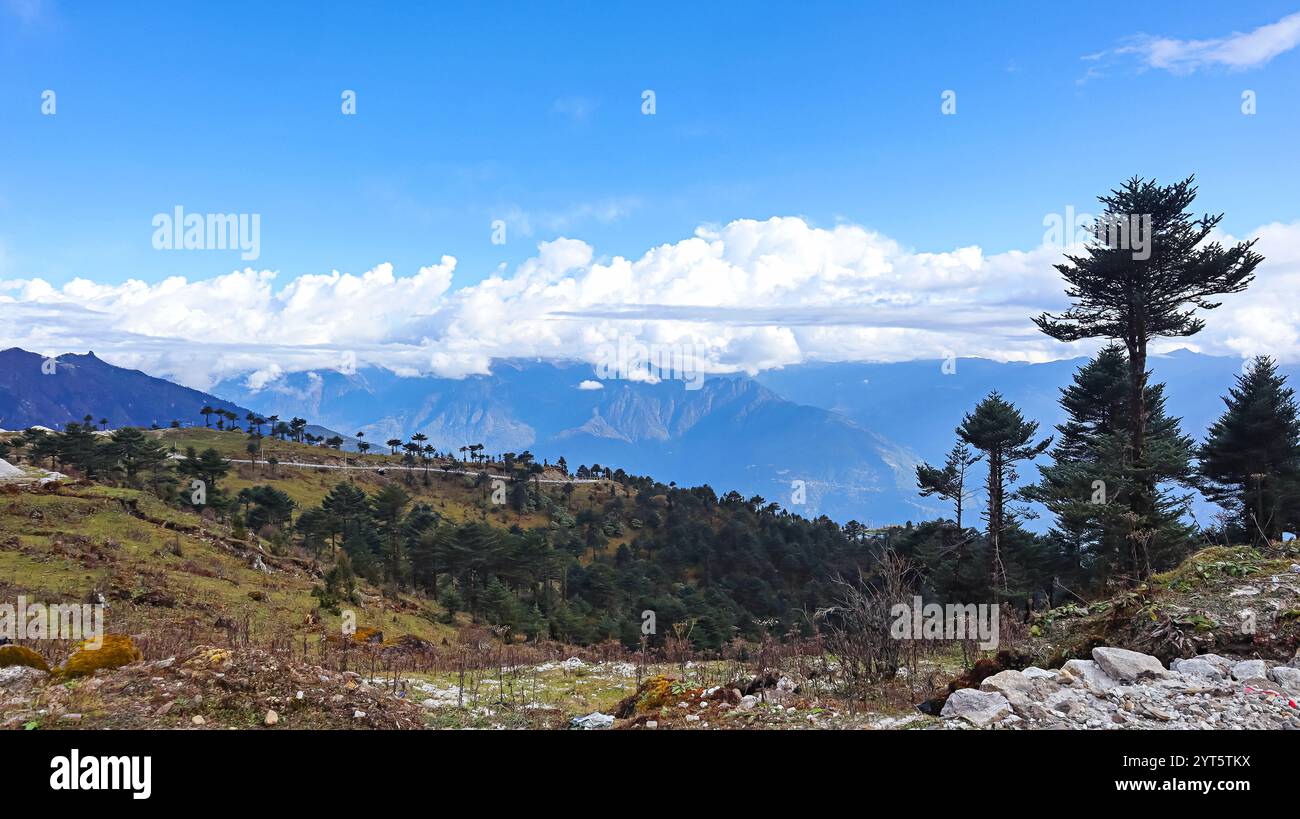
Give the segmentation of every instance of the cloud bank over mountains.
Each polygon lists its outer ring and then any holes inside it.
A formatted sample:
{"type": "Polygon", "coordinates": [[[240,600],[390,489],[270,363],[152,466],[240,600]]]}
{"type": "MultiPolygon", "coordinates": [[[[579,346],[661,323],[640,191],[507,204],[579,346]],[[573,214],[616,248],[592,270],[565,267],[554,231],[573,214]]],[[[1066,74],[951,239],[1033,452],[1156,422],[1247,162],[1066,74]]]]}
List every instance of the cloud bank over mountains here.
{"type": "MultiPolygon", "coordinates": [[[[281,280],[274,271],[248,269],[197,282],[178,276],[152,284],[139,281],[107,286],[81,277],[57,289],[39,278],[0,280],[0,347],[18,346],[46,354],[92,349],[108,362],[141,369],[202,390],[223,378],[247,373],[252,387],[268,383],[287,371],[383,366],[403,375],[430,374],[453,377],[487,372],[494,357],[559,358],[595,362],[621,338],[706,352],[706,372],[753,372],[810,361],[894,361],[951,356],[1040,361],[1077,356],[1092,347],[1060,344],[1038,333],[1030,320],[1037,312],[1065,307],[1064,287],[1053,264],[1062,260],[1063,248],[1051,246],[988,255],[976,246],[920,253],[859,225],[816,227],[795,216],[701,227],[689,238],[651,248],[636,258],[598,258],[595,248],[578,239],[560,238],[538,244],[538,253],[512,271],[455,289],[456,260],[449,256],[410,275],[399,275],[387,262],[359,275],[335,272],[281,280]]],[[[1163,345],[1231,355],[1273,354],[1285,361],[1299,361],[1300,223],[1273,224],[1252,231],[1266,260],[1247,293],[1227,297],[1199,336],[1163,345]]]]}

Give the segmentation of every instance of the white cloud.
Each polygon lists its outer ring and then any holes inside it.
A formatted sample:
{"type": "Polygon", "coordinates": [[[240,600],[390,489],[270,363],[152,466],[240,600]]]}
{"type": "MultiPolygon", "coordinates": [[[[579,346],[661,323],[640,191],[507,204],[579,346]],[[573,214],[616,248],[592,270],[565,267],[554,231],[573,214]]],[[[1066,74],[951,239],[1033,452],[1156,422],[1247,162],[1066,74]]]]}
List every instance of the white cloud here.
{"type": "MultiPolygon", "coordinates": [[[[362,274],[306,275],[282,284],[274,272],[249,269],[198,282],[175,277],[151,285],[136,280],[110,286],[79,278],[58,289],[39,279],[0,281],[0,347],[19,346],[45,354],[94,349],[102,358],[204,388],[221,378],[244,373],[255,386],[270,385],[284,372],[380,365],[404,375],[431,373],[454,377],[486,372],[495,357],[563,358],[598,362],[602,351],[627,336],[640,343],[705,349],[703,368],[710,372],[751,372],[813,360],[906,360],[955,354],[1005,360],[1041,361],[1081,354],[1091,346],[1058,344],[1037,331],[1030,317],[1066,306],[1063,284],[1053,266],[1062,250],[1047,246],[986,256],[978,246],[919,253],[858,225],[817,228],[791,217],[702,227],[691,237],[651,248],[637,258],[598,259],[591,245],[567,237],[539,244],[536,256],[469,287],[451,289],[456,261],[450,256],[409,276],[397,276],[388,263],[362,274]]],[[[1230,356],[1269,353],[1288,361],[1299,361],[1300,223],[1266,225],[1253,232],[1266,259],[1249,291],[1225,298],[1199,336],[1172,344],[1230,356]]]]}
{"type": "Polygon", "coordinates": [[[1232,70],[1244,70],[1262,67],[1276,57],[1300,46],[1300,12],[1295,12],[1275,22],[1260,26],[1248,32],[1235,32],[1225,36],[1207,39],[1181,39],[1143,34],[1131,37],[1120,47],[1084,57],[1095,65],[1089,68],[1084,80],[1101,76],[1103,67],[1116,59],[1137,59],[1142,67],[1163,70],[1178,74],[1187,74],[1206,67],[1219,66],[1232,70]]]}
{"type": "Polygon", "coordinates": [[[588,391],[604,390],[604,386],[602,382],[594,380],[585,380],[579,383],[578,388],[579,390],[588,391]]]}

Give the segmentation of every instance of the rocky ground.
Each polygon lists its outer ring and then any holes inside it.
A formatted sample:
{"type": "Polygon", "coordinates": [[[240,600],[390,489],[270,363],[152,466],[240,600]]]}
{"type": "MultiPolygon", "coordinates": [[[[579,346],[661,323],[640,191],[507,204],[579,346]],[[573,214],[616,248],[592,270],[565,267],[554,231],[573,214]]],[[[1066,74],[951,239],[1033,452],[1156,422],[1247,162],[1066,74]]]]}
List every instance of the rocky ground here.
{"type": "Polygon", "coordinates": [[[73,680],[23,665],[0,668],[0,728],[111,728],[402,729],[435,727],[632,729],[636,730],[799,729],[1300,729],[1300,657],[1284,664],[1258,659],[1236,660],[1210,653],[1175,661],[1169,669],[1153,656],[1118,648],[1096,647],[1090,659],[1072,659],[1059,669],[1004,670],[948,694],[937,717],[913,712],[882,713],[854,706],[784,675],[771,674],[725,685],[703,686],[659,672],[638,684],[628,663],[584,663],[576,658],[529,668],[526,677],[541,687],[517,701],[491,677],[462,693],[455,684],[424,679],[376,680],[359,673],[279,660],[265,651],[198,646],[184,656],[137,662],[73,680]]]}
{"type": "Polygon", "coordinates": [[[1021,670],[1005,670],[983,680],[978,688],[958,689],[949,695],[940,713],[949,728],[1061,729],[1300,729],[1300,655],[1285,664],[1256,659],[1236,660],[1210,653],[1174,661],[1168,669],[1156,657],[1125,649],[1100,647],[1093,649],[1091,660],[1071,659],[1057,671],[1031,667],[1021,670]]]}
{"type": "Polygon", "coordinates": [[[359,672],[342,672],[296,663],[283,663],[259,649],[231,649],[198,646],[187,655],[97,671],[93,676],[64,680],[37,669],[19,665],[0,668],[0,729],[62,728],[159,728],[190,729],[274,727],[409,729],[426,725],[423,709],[384,685],[366,681],[359,672]]]}

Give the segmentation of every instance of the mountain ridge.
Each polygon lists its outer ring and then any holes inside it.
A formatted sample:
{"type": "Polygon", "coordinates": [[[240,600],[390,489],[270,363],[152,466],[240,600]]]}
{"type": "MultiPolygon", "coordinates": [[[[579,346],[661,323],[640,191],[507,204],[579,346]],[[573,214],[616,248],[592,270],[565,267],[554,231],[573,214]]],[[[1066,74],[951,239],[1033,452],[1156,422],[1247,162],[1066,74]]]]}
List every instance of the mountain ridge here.
{"type": "MultiPolygon", "coordinates": [[[[491,374],[460,378],[408,377],[381,369],[295,372],[254,388],[241,378],[226,379],[205,394],[135,370],[120,369],[91,354],[59,356],[65,381],[37,381],[44,358],[15,348],[0,352],[0,427],[57,426],[90,414],[108,419],[109,425],[198,424],[197,410],[204,404],[231,409],[243,417],[246,405],[286,419],[299,415],[328,430],[347,430],[344,448],[355,449],[357,429],[378,450],[386,440],[423,432],[436,449],[455,452],[471,443],[483,443],[489,453],[532,451],[539,460],[564,458],[572,465],[598,463],[685,484],[702,483],[772,500],[801,514],[881,524],[939,516],[944,508],[916,493],[913,472],[919,460],[941,460],[963,415],[991,389],[998,389],[1046,434],[1060,421],[1059,392],[1085,358],[1030,364],[961,358],[946,368],[941,361],[810,363],[757,374],[713,376],[694,391],[679,382],[606,380],[593,390],[591,366],[571,361],[504,359],[493,361],[491,374]]],[[[1170,414],[1182,418],[1184,431],[1199,439],[1217,414],[1241,361],[1183,350],[1151,358],[1154,380],[1168,384],[1170,414]]],[[[1295,378],[1295,367],[1281,369],[1295,378]]]]}

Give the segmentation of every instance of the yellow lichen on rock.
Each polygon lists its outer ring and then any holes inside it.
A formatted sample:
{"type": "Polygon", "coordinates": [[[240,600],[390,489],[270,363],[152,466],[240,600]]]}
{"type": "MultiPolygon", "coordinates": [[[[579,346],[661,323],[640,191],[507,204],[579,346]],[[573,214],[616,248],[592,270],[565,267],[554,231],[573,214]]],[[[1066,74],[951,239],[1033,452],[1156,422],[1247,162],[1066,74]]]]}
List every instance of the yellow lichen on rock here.
{"type": "Polygon", "coordinates": [[[36,651],[25,646],[15,645],[0,646],[0,668],[15,666],[25,666],[48,672],[49,666],[43,657],[36,651]]]}
{"type": "Polygon", "coordinates": [[[196,668],[215,669],[225,670],[229,668],[232,662],[232,655],[229,649],[200,646],[194,650],[189,659],[186,660],[185,665],[196,668]]]}
{"type": "Polygon", "coordinates": [[[674,679],[663,675],[659,675],[647,680],[644,691],[639,700],[638,705],[641,711],[657,710],[665,705],[671,696],[674,679]]]}
{"type": "Polygon", "coordinates": [[[143,655],[130,638],[124,635],[109,634],[102,637],[102,643],[96,647],[98,641],[84,641],[75,653],[70,656],[61,671],[62,675],[68,678],[90,676],[100,669],[113,669],[143,660],[143,655]]]}

